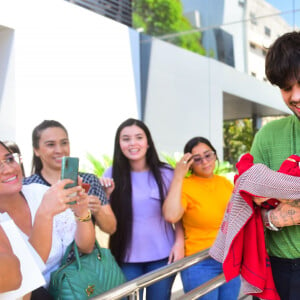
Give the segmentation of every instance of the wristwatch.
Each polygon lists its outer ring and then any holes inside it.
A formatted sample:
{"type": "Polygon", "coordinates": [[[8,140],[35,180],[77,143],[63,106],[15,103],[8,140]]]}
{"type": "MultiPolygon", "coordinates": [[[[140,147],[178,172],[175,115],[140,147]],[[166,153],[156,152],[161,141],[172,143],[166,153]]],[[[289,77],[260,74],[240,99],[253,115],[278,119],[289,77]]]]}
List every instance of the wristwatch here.
{"type": "Polygon", "coordinates": [[[278,231],[281,229],[277,227],[271,222],[270,216],[271,210],[268,210],[265,215],[264,222],[265,227],[270,230],[273,231],[278,231]]]}

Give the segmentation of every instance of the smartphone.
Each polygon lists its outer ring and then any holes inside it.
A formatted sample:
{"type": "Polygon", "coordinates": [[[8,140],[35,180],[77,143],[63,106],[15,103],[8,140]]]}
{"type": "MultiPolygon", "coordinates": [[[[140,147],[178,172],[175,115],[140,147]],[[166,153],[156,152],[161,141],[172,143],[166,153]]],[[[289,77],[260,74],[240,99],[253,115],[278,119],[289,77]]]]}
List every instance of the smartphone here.
{"type": "MultiPolygon", "coordinates": [[[[63,157],[62,160],[61,175],[61,179],[69,179],[73,180],[73,183],[68,184],[64,187],[67,189],[78,185],[78,174],[79,162],[79,158],[75,157],[63,157]]],[[[69,204],[74,204],[77,202],[73,201],[71,202],[67,203],[69,204]]],[[[76,194],[76,193],[73,194],[75,195],[71,194],[70,197],[77,195],[76,194]]]]}

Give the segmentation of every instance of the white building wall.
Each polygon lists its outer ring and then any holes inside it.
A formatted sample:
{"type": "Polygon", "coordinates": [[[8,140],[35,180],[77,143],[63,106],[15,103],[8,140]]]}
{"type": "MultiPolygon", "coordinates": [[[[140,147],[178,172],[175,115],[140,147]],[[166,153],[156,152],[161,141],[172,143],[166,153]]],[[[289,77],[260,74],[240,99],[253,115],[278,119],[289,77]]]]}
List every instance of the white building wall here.
{"type": "MultiPolygon", "coordinates": [[[[88,151],[98,157],[104,153],[112,154],[115,131],[120,122],[129,117],[139,118],[140,114],[139,68],[140,64],[138,33],[121,24],[62,0],[0,0],[0,18],[1,22],[0,41],[0,74],[1,78],[0,91],[0,139],[11,139],[16,141],[21,148],[28,174],[32,154],[31,143],[31,133],[33,128],[44,119],[55,119],[63,123],[69,131],[72,150],[70,154],[84,159],[88,151]],[[1,70],[6,65],[6,71],[1,70]]],[[[222,132],[223,118],[223,96],[224,92],[283,111],[288,112],[277,89],[224,64],[188,51],[157,39],[152,39],[147,87],[145,119],[151,130],[159,152],[164,151],[168,152],[181,151],[186,141],[197,134],[209,138],[216,147],[222,159],[223,136],[222,132]]]]}
{"type": "Polygon", "coordinates": [[[203,136],[209,139],[217,149],[219,157],[223,158],[223,92],[235,95],[247,100],[277,109],[285,113],[290,113],[282,100],[278,89],[268,84],[226,65],[215,60],[203,57],[175,46],[171,44],[154,39],[151,46],[151,53],[148,84],[147,102],[145,120],[149,125],[156,143],[161,151],[172,153],[175,151],[182,152],[184,144],[191,138],[195,136],[203,136]]]}
{"type": "Polygon", "coordinates": [[[182,151],[185,142],[190,138],[196,135],[210,136],[210,103],[204,100],[209,99],[210,87],[209,69],[208,65],[211,61],[204,57],[182,49],[171,44],[155,39],[152,43],[151,48],[151,58],[150,63],[145,121],[150,124],[154,139],[157,141],[158,148],[165,152],[182,151]]]}
{"type": "MultiPolygon", "coordinates": [[[[28,171],[32,154],[31,145],[31,133],[33,128],[44,119],[54,119],[63,123],[69,131],[71,143],[72,155],[85,158],[87,152],[91,152],[97,157],[105,153],[111,154],[113,146],[113,140],[115,131],[120,122],[129,117],[138,117],[139,107],[137,100],[134,73],[135,64],[139,65],[138,56],[132,61],[132,45],[138,48],[138,34],[125,26],[76,5],[60,0],[0,0],[0,25],[12,28],[15,32],[13,48],[10,53],[15,53],[15,63],[10,62],[4,79],[5,83],[5,89],[1,96],[0,125],[0,139],[14,139],[20,145],[25,161],[25,165],[28,171]],[[136,43],[130,43],[130,39],[136,39],[136,43]]],[[[0,36],[1,54],[3,46],[10,38],[6,39],[7,29],[0,36]]]]}

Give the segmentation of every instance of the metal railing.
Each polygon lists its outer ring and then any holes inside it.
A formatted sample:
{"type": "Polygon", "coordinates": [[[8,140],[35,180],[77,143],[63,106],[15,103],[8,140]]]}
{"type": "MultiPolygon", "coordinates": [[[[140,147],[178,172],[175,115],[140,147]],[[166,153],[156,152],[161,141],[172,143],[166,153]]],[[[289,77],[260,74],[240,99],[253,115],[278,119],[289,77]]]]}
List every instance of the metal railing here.
{"type": "MultiPolygon", "coordinates": [[[[174,274],[208,258],[209,256],[209,248],[190,256],[186,257],[167,266],[162,267],[137,278],[133,280],[129,281],[110,290],[102,294],[95,297],[94,299],[101,300],[113,300],[120,299],[127,296],[129,300],[130,299],[134,299],[139,300],[139,290],[155,283],[174,274]]],[[[193,300],[198,298],[204,295],[217,288],[226,282],[224,274],[222,273],[191,291],[177,298],[177,300],[193,300]]],[[[249,295],[244,295],[239,298],[239,300],[245,299],[249,295]]]]}
{"type": "Polygon", "coordinates": [[[132,27],[132,7],[131,0],[65,0],[75,4],[107,17],[117,21],[126,25],[132,27]]]}
{"type": "MultiPolygon", "coordinates": [[[[135,299],[139,300],[139,290],[157,282],[174,274],[197,263],[206,259],[210,256],[208,255],[209,248],[200,252],[190,256],[186,257],[167,266],[158,269],[148,273],[133,280],[127,282],[98,296],[94,299],[104,300],[121,299],[122,297],[129,296],[129,299],[135,299]]],[[[225,279],[223,273],[223,282],[221,277],[214,281],[213,285],[218,284],[211,289],[213,289],[224,283],[225,279]]],[[[183,299],[196,299],[197,296],[185,294],[183,299]],[[187,295],[190,298],[186,298],[187,295]]],[[[197,295],[203,295],[203,291],[198,289],[197,295]]],[[[205,292],[206,293],[210,291],[210,289],[205,292]]],[[[206,286],[205,289],[209,289],[206,286]]]]}
{"type": "Polygon", "coordinates": [[[191,300],[196,299],[204,295],[217,288],[226,282],[224,274],[223,273],[219,275],[203,284],[189,292],[177,299],[179,300],[191,300]]]}

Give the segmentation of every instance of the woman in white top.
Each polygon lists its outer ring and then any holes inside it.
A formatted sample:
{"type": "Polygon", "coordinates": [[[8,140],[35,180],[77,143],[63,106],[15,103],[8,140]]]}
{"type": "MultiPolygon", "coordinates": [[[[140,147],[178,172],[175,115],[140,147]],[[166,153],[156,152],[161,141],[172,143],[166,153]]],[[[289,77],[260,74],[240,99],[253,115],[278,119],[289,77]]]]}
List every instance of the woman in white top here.
{"type": "Polygon", "coordinates": [[[83,253],[90,253],[93,249],[95,241],[95,232],[93,224],[91,220],[91,213],[88,208],[88,199],[86,194],[81,186],[77,186],[69,189],[64,189],[65,185],[72,182],[70,179],[64,179],[49,187],[35,183],[22,187],[22,173],[19,162],[20,158],[18,154],[13,154],[0,140],[0,213],[7,213],[18,227],[23,235],[30,243],[44,262],[46,267],[43,273],[48,286],[51,272],[58,268],[66,248],[74,239],[79,249],[83,253]],[[71,199],[77,203],[71,206],[69,196],[74,193],[78,193],[71,199]]]}

